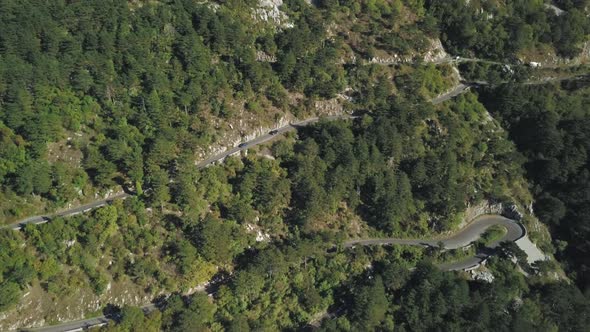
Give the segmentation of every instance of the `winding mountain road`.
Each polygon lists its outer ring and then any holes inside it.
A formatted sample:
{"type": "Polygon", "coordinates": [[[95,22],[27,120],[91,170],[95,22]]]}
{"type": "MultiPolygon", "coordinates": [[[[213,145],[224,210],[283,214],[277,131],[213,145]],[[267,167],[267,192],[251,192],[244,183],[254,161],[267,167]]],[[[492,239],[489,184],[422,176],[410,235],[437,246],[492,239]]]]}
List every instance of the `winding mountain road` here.
{"type": "MultiPolygon", "coordinates": [[[[487,246],[490,248],[496,248],[501,242],[508,241],[513,242],[519,239],[525,235],[526,231],[522,225],[515,221],[498,215],[484,215],[475,219],[468,225],[450,237],[437,239],[409,239],[387,238],[379,238],[348,240],[344,244],[345,247],[380,245],[401,245],[432,246],[437,247],[441,242],[444,246],[444,249],[455,249],[467,246],[478,239],[489,227],[496,225],[502,226],[507,229],[507,233],[500,239],[487,246]]],[[[464,270],[478,265],[490,255],[482,253],[473,257],[457,262],[442,264],[438,266],[444,270],[464,270]]]]}
{"type": "MultiPolygon", "coordinates": [[[[19,331],[34,332],[72,332],[83,331],[90,328],[95,328],[107,325],[111,320],[105,316],[101,315],[96,317],[74,321],[66,322],[57,325],[40,327],[36,328],[24,328],[19,331]]],[[[149,304],[141,307],[142,311],[147,314],[153,311],[157,308],[155,304],[149,304]]]]}
{"type": "MultiPolygon", "coordinates": [[[[484,59],[474,58],[469,58],[457,56],[454,57],[448,56],[430,62],[434,64],[454,63],[475,62],[481,63],[485,63],[497,65],[503,65],[507,63],[484,59]]],[[[508,64],[511,65],[519,65],[517,64],[508,64]]]]}
{"type": "Polygon", "coordinates": [[[107,325],[110,320],[104,316],[97,317],[75,321],[67,322],[58,325],[36,328],[29,328],[20,329],[19,331],[35,332],[39,331],[46,332],[72,332],[83,331],[89,328],[96,328],[107,325]]]}
{"type": "MultiPolygon", "coordinates": [[[[522,225],[513,220],[497,215],[484,215],[476,219],[467,226],[448,238],[434,239],[414,239],[378,238],[349,240],[344,243],[345,247],[385,245],[401,245],[438,246],[441,242],[446,249],[454,249],[466,246],[477,240],[486,229],[494,225],[501,225],[507,229],[507,233],[500,239],[488,246],[492,248],[505,241],[516,241],[525,235],[526,231],[522,225]]],[[[312,118],[299,122],[290,124],[276,129],[269,133],[262,135],[216,155],[208,158],[196,164],[196,168],[203,168],[239,152],[270,141],[287,132],[318,122],[321,118],[312,118]]],[[[72,216],[106,205],[117,199],[125,199],[133,195],[126,193],[121,193],[116,195],[56,213],[28,217],[11,224],[5,225],[0,227],[19,230],[26,224],[43,224],[54,218],[72,216]]],[[[104,316],[63,323],[58,325],[21,330],[25,331],[52,332],[66,332],[81,331],[88,328],[106,325],[110,320],[104,316]]],[[[431,103],[440,104],[468,91],[471,86],[480,85],[488,85],[488,82],[462,82],[450,90],[432,99],[431,103]]],[[[461,270],[470,268],[479,264],[490,255],[482,253],[459,262],[448,263],[439,265],[442,270],[461,270]]],[[[488,60],[458,57],[445,57],[432,62],[436,64],[470,62],[480,62],[500,65],[504,63],[488,60]]],[[[525,85],[542,84],[561,80],[565,78],[549,78],[543,80],[524,82],[525,85]]],[[[326,116],[325,120],[353,119],[357,116],[345,115],[326,116]]],[[[144,311],[152,311],[155,307],[152,303],[143,307],[144,311]]]]}
{"type": "MultiPolygon", "coordinates": [[[[516,241],[526,234],[524,227],[515,221],[498,215],[484,215],[477,218],[468,225],[450,237],[438,239],[427,239],[423,240],[417,239],[377,238],[349,240],[344,242],[344,246],[350,248],[357,246],[390,245],[392,244],[401,245],[434,246],[438,246],[441,241],[446,249],[454,249],[466,246],[477,240],[486,229],[497,224],[507,229],[507,233],[500,239],[490,244],[488,247],[493,248],[505,241],[516,241]]],[[[58,325],[26,329],[21,329],[22,331],[39,332],[66,332],[81,331],[90,327],[97,327],[106,325],[110,319],[104,316],[100,316],[71,322],[65,322],[58,325]]],[[[440,269],[448,271],[463,270],[471,268],[478,265],[487,258],[490,254],[481,253],[458,262],[447,263],[439,265],[440,269]]],[[[145,313],[155,309],[153,303],[142,307],[145,313]]]]}
{"type": "MultiPolygon", "coordinates": [[[[359,117],[346,114],[326,116],[322,118],[315,117],[298,122],[292,123],[276,129],[269,133],[257,137],[250,141],[244,143],[201,161],[196,164],[196,168],[203,168],[216,162],[221,161],[229,156],[263,143],[270,141],[278,136],[290,131],[294,131],[299,127],[303,127],[318,122],[321,118],[329,121],[340,119],[353,119],[359,117]]],[[[125,199],[133,195],[128,193],[123,193],[89,203],[56,213],[33,216],[22,219],[10,224],[0,226],[0,228],[7,228],[15,230],[20,230],[25,224],[42,224],[47,222],[54,218],[72,216],[81,213],[109,204],[116,199],[125,199]]],[[[434,104],[439,104],[467,91],[471,84],[460,83],[453,89],[430,100],[434,104]]]]}
{"type": "MultiPolygon", "coordinates": [[[[296,130],[297,128],[306,126],[317,122],[323,119],[330,121],[341,119],[354,119],[359,117],[347,114],[341,114],[339,115],[333,115],[320,118],[316,117],[310,118],[299,122],[291,123],[285,126],[272,130],[272,134],[268,133],[255,138],[251,141],[245,142],[236,147],[230,149],[206,159],[196,164],[196,167],[200,169],[222,160],[229,156],[275,139],[278,136],[287,132],[296,130]]],[[[58,217],[66,217],[75,215],[86,212],[91,210],[108,204],[117,199],[125,199],[133,195],[128,193],[122,193],[56,213],[36,216],[28,217],[7,225],[0,226],[0,228],[7,228],[15,230],[19,230],[27,224],[42,224],[58,217]]]]}
{"type": "Polygon", "coordinates": [[[295,131],[297,128],[307,126],[322,120],[331,121],[341,119],[354,119],[360,117],[347,114],[341,114],[339,115],[333,115],[320,118],[316,117],[310,118],[299,122],[291,123],[282,127],[274,129],[270,132],[243,143],[236,147],[230,149],[206,159],[196,164],[197,168],[203,168],[209,165],[222,160],[229,156],[258,145],[265,143],[274,139],[278,136],[291,131],[295,131]]]}
{"type": "Polygon", "coordinates": [[[462,81],[450,90],[430,100],[431,103],[436,105],[449,100],[468,91],[471,87],[486,86],[494,86],[506,84],[536,85],[540,85],[557,82],[566,81],[574,81],[588,79],[589,75],[580,75],[577,74],[560,77],[547,77],[529,80],[522,82],[514,82],[504,81],[495,83],[491,83],[487,81],[462,81]]]}
{"type": "MultiPolygon", "coordinates": [[[[512,220],[499,216],[486,216],[477,219],[454,236],[441,240],[447,249],[462,247],[477,239],[490,225],[504,225],[508,230],[507,234],[499,241],[513,241],[524,235],[524,229],[512,220]]],[[[273,140],[280,135],[317,122],[321,120],[353,119],[359,117],[345,114],[319,118],[315,117],[281,127],[247,142],[206,159],[196,164],[196,168],[203,168],[216,162],[221,161],[229,156],[263,143],[273,140]]],[[[110,203],[114,200],[129,198],[131,194],[123,193],[57,213],[30,217],[2,227],[19,230],[26,224],[40,224],[48,222],[53,218],[70,216],[86,212],[90,210],[110,203]]],[[[66,332],[81,331],[93,327],[99,327],[107,324],[109,320],[106,316],[101,316],[50,326],[20,330],[25,331],[48,332],[66,332]]],[[[438,245],[439,240],[398,239],[387,238],[385,239],[367,239],[351,240],[344,243],[346,247],[377,245],[397,244],[418,245],[438,245]]],[[[487,258],[486,255],[481,254],[460,262],[445,264],[438,266],[444,270],[459,270],[475,266],[487,258]]],[[[453,89],[431,100],[433,104],[441,103],[467,91],[470,85],[462,83],[453,89]]],[[[153,310],[154,305],[150,304],[142,307],[145,311],[153,310]]]]}
{"type": "MultiPolygon", "coordinates": [[[[295,130],[299,127],[303,127],[318,122],[321,118],[330,121],[340,119],[353,119],[359,117],[346,114],[333,115],[322,118],[315,117],[298,122],[289,124],[271,131],[272,133],[267,133],[230,149],[201,161],[196,164],[196,168],[203,168],[209,165],[222,160],[231,155],[269,141],[284,133],[295,130]]],[[[116,199],[125,199],[132,195],[125,192],[117,195],[59,212],[51,214],[28,217],[10,224],[2,226],[0,228],[9,228],[17,231],[27,224],[40,224],[48,222],[53,218],[70,216],[89,211],[89,210],[106,205],[116,199]]],[[[432,104],[440,104],[468,91],[472,86],[485,85],[490,85],[485,81],[477,81],[475,82],[462,82],[450,90],[430,100],[432,104]]],[[[548,78],[524,82],[521,84],[530,85],[542,84],[565,80],[570,80],[587,79],[587,76],[570,76],[572,77],[548,78]]],[[[493,61],[464,58],[442,58],[440,63],[454,61],[481,61],[494,63],[493,61]]]]}
{"type": "Polygon", "coordinates": [[[116,199],[124,199],[132,195],[125,193],[121,193],[112,196],[66,210],[59,212],[51,214],[34,216],[25,218],[14,223],[2,226],[0,228],[7,228],[15,230],[19,230],[23,227],[28,224],[42,224],[47,222],[54,218],[71,216],[87,212],[87,211],[109,204],[116,199]]]}

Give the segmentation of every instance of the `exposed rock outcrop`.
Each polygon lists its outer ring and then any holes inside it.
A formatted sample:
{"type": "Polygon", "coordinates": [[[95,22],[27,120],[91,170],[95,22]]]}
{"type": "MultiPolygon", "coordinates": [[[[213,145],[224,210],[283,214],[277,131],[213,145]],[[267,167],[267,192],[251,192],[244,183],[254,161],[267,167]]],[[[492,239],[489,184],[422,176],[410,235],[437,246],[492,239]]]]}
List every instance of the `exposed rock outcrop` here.
{"type": "Polygon", "coordinates": [[[471,270],[470,273],[473,280],[483,281],[484,282],[488,283],[492,283],[494,279],[494,277],[492,273],[486,270],[471,270]]]}
{"type": "Polygon", "coordinates": [[[253,15],[255,19],[266,22],[269,22],[280,28],[289,28],[293,27],[293,23],[290,22],[288,16],[284,12],[280,11],[279,7],[283,4],[283,0],[260,0],[258,8],[254,9],[253,15]]]}
{"type": "Polygon", "coordinates": [[[277,60],[276,56],[272,55],[270,55],[262,51],[258,50],[256,53],[256,61],[263,62],[275,63],[277,60]]]}
{"type": "Polygon", "coordinates": [[[523,214],[514,203],[511,203],[507,204],[502,204],[502,210],[501,215],[513,220],[520,221],[522,220],[524,216],[523,214]]]}
{"type": "Polygon", "coordinates": [[[532,55],[524,56],[520,56],[519,59],[522,63],[527,63],[531,65],[535,64],[535,66],[543,68],[555,68],[565,66],[575,66],[584,64],[588,64],[590,61],[590,41],[586,41],[582,46],[581,44],[581,50],[580,54],[575,57],[571,58],[566,58],[559,56],[552,51],[545,53],[541,53],[532,55]]]}
{"type": "Polygon", "coordinates": [[[430,45],[426,51],[422,54],[407,54],[403,55],[399,54],[389,54],[386,56],[377,56],[373,57],[365,62],[369,63],[387,65],[410,63],[412,63],[420,60],[427,63],[437,63],[449,58],[449,56],[444,49],[441,41],[437,37],[437,39],[430,39],[430,45]]]}
{"type": "Polygon", "coordinates": [[[128,283],[112,281],[102,295],[98,296],[91,292],[85,291],[80,291],[75,294],[60,297],[59,307],[53,296],[42,290],[41,286],[37,284],[33,285],[30,289],[31,295],[24,296],[18,305],[13,309],[2,314],[0,322],[0,331],[6,331],[15,330],[19,328],[28,327],[38,327],[54,322],[72,321],[84,318],[88,312],[96,312],[102,308],[107,304],[112,304],[120,306],[129,305],[143,305],[150,302],[152,298],[159,294],[148,294],[139,287],[130,287],[128,283]],[[39,313],[45,314],[41,317],[39,313]]]}
{"type": "Polygon", "coordinates": [[[449,57],[449,56],[444,49],[444,48],[440,39],[438,38],[430,40],[430,46],[428,50],[425,54],[423,58],[424,62],[436,62],[440,61],[449,57]]]}
{"type": "Polygon", "coordinates": [[[517,221],[521,221],[523,217],[523,213],[519,211],[518,207],[513,203],[508,203],[494,202],[485,200],[475,205],[470,206],[466,209],[464,217],[463,224],[467,223],[471,221],[479,216],[487,214],[498,214],[517,221]]]}

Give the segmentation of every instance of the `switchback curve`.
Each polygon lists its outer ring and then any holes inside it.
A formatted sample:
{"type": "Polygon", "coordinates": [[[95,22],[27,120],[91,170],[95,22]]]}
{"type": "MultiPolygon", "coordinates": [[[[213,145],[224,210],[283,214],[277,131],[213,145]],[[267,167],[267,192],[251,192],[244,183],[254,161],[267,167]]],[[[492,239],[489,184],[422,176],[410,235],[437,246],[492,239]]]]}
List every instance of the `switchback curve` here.
{"type": "MultiPolygon", "coordinates": [[[[344,242],[344,246],[349,248],[357,246],[388,245],[401,245],[432,246],[437,247],[441,244],[447,249],[455,249],[464,247],[469,245],[481,237],[482,234],[490,227],[495,225],[504,226],[507,230],[506,234],[498,240],[488,245],[489,248],[495,248],[502,242],[513,242],[521,238],[526,235],[526,230],[523,225],[516,221],[499,215],[483,215],[476,218],[465,227],[449,237],[445,237],[432,239],[416,239],[382,238],[354,239],[344,242]]],[[[474,267],[478,265],[491,255],[488,253],[479,253],[474,256],[458,262],[441,264],[439,267],[444,270],[464,270],[474,267]]]]}

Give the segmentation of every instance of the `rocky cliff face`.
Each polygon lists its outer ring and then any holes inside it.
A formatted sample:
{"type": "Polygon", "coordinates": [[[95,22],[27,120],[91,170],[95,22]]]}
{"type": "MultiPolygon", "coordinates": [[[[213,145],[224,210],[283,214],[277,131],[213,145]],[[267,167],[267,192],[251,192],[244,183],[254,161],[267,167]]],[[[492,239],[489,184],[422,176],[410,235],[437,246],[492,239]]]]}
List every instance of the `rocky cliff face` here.
{"type": "Polygon", "coordinates": [[[582,52],[577,56],[573,58],[566,58],[559,56],[552,50],[545,52],[540,52],[532,54],[523,55],[519,56],[519,60],[524,63],[529,63],[536,62],[538,67],[549,68],[553,68],[567,66],[576,66],[590,63],[590,41],[586,41],[582,46],[582,52]]]}
{"type": "Polygon", "coordinates": [[[511,203],[507,204],[503,204],[502,206],[502,210],[501,215],[502,215],[510,219],[512,219],[518,221],[522,221],[522,220],[524,216],[523,214],[514,203],[511,203]]]}
{"type": "Polygon", "coordinates": [[[430,46],[426,53],[424,55],[424,59],[423,57],[424,62],[436,62],[449,57],[449,56],[444,49],[444,48],[440,39],[437,38],[435,39],[430,40],[430,46]]]}
{"type": "Polygon", "coordinates": [[[459,227],[462,227],[476,218],[482,215],[491,214],[498,214],[517,221],[521,221],[523,217],[522,213],[514,203],[508,203],[494,202],[487,200],[485,200],[475,205],[470,206],[466,209],[462,223],[459,227]]]}
{"type": "Polygon", "coordinates": [[[196,154],[196,163],[214,155],[221,153],[242,143],[263,135],[274,129],[282,127],[287,125],[291,122],[296,122],[304,120],[311,117],[340,114],[344,112],[342,103],[348,100],[345,95],[340,95],[332,99],[315,101],[314,106],[313,114],[298,118],[288,112],[282,114],[276,113],[278,119],[270,124],[269,123],[268,119],[258,119],[255,115],[243,110],[237,120],[232,123],[220,123],[216,125],[224,134],[223,137],[219,137],[219,139],[207,147],[196,154]]]}
{"type": "MultiPolygon", "coordinates": [[[[433,62],[437,62],[449,57],[444,48],[439,38],[430,40],[430,45],[426,51],[422,54],[409,54],[405,55],[395,54],[390,54],[387,56],[378,56],[374,57],[366,62],[369,63],[387,65],[410,63],[412,63],[420,60],[427,63],[433,62]]],[[[354,64],[356,61],[356,57],[355,59],[354,64]]]]}
{"type": "MultiPolygon", "coordinates": [[[[96,313],[100,315],[100,309],[109,304],[121,307],[126,305],[137,306],[143,306],[151,303],[154,298],[166,294],[162,291],[155,294],[148,293],[139,286],[126,282],[111,282],[104,293],[99,296],[84,290],[79,290],[74,294],[59,298],[60,306],[56,306],[53,296],[49,295],[37,284],[32,286],[16,308],[0,314],[0,331],[10,331],[25,328],[33,328],[63,322],[79,320],[89,317],[89,313],[96,313]]],[[[183,292],[184,295],[189,295],[199,291],[204,291],[210,282],[204,282],[183,292]]]]}
{"type": "Polygon", "coordinates": [[[26,327],[37,327],[59,322],[72,321],[85,318],[89,312],[96,312],[108,304],[112,304],[120,306],[127,305],[140,306],[150,302],[157,295],[147,293],[140,287],[127,282],[111,282],[104,293],[99,296],[87,289],[76,289],[75,293],[57,298],[43,290],[39,284],[34,284],[21,300],[17,307],[0,315],[0,331],[8,331],[26,327]]]}
{"type": "Polygon", "coordinates": [[[273,129],[285,126],[296,119],[290,114],[285,114],[274,123],[271,125],[267,125],[252,123],[245,118],[239,119],[235,124],[229,124],[229,130],[224,130],[224,135],[218,140],[210,145],[205,149],[197,153],[196,158],[196,163],[209,157],[221,153],[238,145],[243,142],[251,140],[268,132],[273,129]]]}
{"type": "Polygon", "coordinates": [[[258,20],[266,22],[270,22],[279,28],[289,28],[293,27],[293,23],[290,22],[288,17],[285,13],[280,10],[280,8],[283,4],[283,0],[260,0],[258,7],[254,9],[253,17],[258,20]]]}

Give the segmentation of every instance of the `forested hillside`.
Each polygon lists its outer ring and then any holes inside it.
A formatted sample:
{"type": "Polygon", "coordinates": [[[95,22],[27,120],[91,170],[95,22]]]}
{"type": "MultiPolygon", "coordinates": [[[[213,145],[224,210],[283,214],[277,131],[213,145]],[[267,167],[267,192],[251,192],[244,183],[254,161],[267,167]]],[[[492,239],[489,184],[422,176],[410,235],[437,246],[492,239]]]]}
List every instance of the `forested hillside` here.
{"type": "Polygon", "coordinates": [[[587,271],[590,266],[589,237],[590,221],[589,217],[590,199],[587,194],[590,189],[589,169],[590,139],[590,91],[586,81],[574,82],[559,86],[551,85],[540,87],[523,87],[507,86],[497,90],[487,92],[484,99],[509,131],[510,135],[527,159],[525,166],[536,199],[534,207],[537,215],[552,228],[558,250],[558,256],[563,260],[577,282],[584,290],[590,286],[590,276],[587,271]]]}
{"type": "Polygon", "coordinates": [[[495,133],[496,124],[484,121],[486,113],[470,94],[435,114],[432,105],[415,106],[382,102],[383,108],[354,121],[324,122],[300,132],[298,141],[289,140],[275,142],[271,147],[275,160],[253,155],[244,160],[232,158],[223,165],[198,170],[190,163],[178,164],[170,194],[172,204],[147,211],[143,200],[134,197],[85,215],[53,220],[46,225],[26,225],[21,234],[4,229],[4,248],[13,248],[4,258],[3,308],[11,308],[28,284],[41,288],[50,297],[80,297],[80,288],[99,296],[109,291],[112,283],[137,284],[151,294],[187,290],[209,280],[218,270],[233,269],[234,264],[250,256],[245,250],[256,243],[250,228],[269,234],[272,241],[292,241],[299,237],[315,239],[319,235],[334,243],[343,237],[376,234],[404,236],[422,236],[451,229],[459,223],[466,202],[475,202],[482,198],[506,199],[520,178],[520,164],[510,162],[514,149],[501,134],[495,133]],[[23,240],[27,245],[24,249],[18,246],[23,240]],[[510,168],[510,172],[501,172],[499,168],[510,168]],[[432,118],[426,124],[421,118],[432,118]]]}
{"type": "Polygon", "coordinates": [[[521,52],[541,47],[543,44],[550,45],[560,56],[571,57],[578,55],[581,50],[581,42],[585,41],[590,29],[590,23],[585,12],[589,1],[564,1],[567,10],[560,15],[556,15],[555,10],[547,7],[547,2],[531,0],[501,1],[473,1],[455,0],[445,1],[431,0],[426,2],[433,16],[437,18],[443,42],[450,52],[459,53],[471,52],[476,55],[489,58],[504,59],[513,57],[521,52]]]}
{"type": "Polygon", "coordinates": [[[538,284],[526,280],[508,261],[495,261],[490,264],[498,278],[491,284],[469,281],[461,277],[440,271],[429,263],[420,263],[414,271],[408,271],[410,253],[397,249],[392,251],[377,253],[356,252],[348,256],[315,257],[304,267],[290,262],[277,269],[274,277],[264,283],[252,278],[277,260],[270,259],[281,253],[273,252],[263,261],[257,261],[250,265],[227,286],[222,286],[213,302],[201,294],[183,298],[176,295],[163,304],[161,310],[145,315],[137,308],[125,307],[120,311],[121,318],[118,323],[102,329],[104,331],[129,331],[132,326],[151,331],[163,330],[176,331],[218,329],[237,331],[284,328],[290,330],[293,319],[306,319],[305,310],[309,308],[320,308],[326,295],[323,288],[336,282],[340,284],[335,293],[338,316],[329,318],[316,330],[323,331],[352,331],[365,330],[410,331],[453,330],[526,331],[545,330],[576,331],[585,330],[590,308],[587,300],[576,287],[562,283],[538,284]],[[371,255],[380,256],[370,274],[359,271],[360,265],[371,262],[371,255]],[[350,260],[351,270],[343,269],[341,264],[344,259],[350,260]],[[290,299],[279,298],[285,293],[292,297],[290,302],[277,303],[277,298],[283,301],[290,299]],[[257,288],[248,290],[243,282],[254,283],[257,288]],[[264,315],[255,314],[256,321],[247,318],[260,310],[264,315]],[[329,263],[330,271],[317,267],[329,263]],[[352,277],[342,281],[338,280],[345,274],[352,277]],[[294,299],[299,305],[291,308],[294,299]],[[321,285],[314,288],[313,280],[321,285]],[[248,311],[242,309],[246,302],[248,311]]]}
{"type": "MultiPolygon", "coordinates": [[[[555,1],[565,11],[559,15],[543,1],[300,0],[152,1],[7,1],[0,1],[0,224],[18,228],[0,228],[0,329],[39,326],[104,314],[114,320],[102,329],[109,331],[201,331],[296,330],[314,327],[325,331],[392,330],[583,330],[588,322],[590,301],[583,291],[589,286],[587,213],[589,94],[584,80],[560,85],[496,85],[503,80],[518,82],[536,69],[520,63],[531,54],[557,54],[561,59],[576,58],[581,65],[570,73],[585,71],[583,47],[590,31],[586,1],[555,1]],[[352,238],[440,238],[471,222],[466,211],[481,204],[511,207],[524,216],[523,226],[551,259],[530,265],[517,245],[505,243],[479,272],[493,280],[481,281],[473,273],[440,271],[435,265],[470,257],[505,230],[496,228],[468,249],[446,250],[443,245],[427,247],[345,247],[343,242],[352,238]],[[28,217],[67,209],[123,191],[130,196],[82,213],[24,225],[28,217]],[[198,163],[217,152],[240,145],[241,150],[219,163],[197,168],[198,163]],[[496,77],[487,88],[468,93],[465,80],[496,77]],[[270,129],[315,117],[284,135],[270,129]],[[268,143],[248,146],[246,142],[262,135],[272,136],[268,143]],[[146,314],[138,307],[155,301],[156,309],[146,314]],[[458,95],[430,102],[463,86],[458,95]],[[472,61],[458,65],[456,55],[472,61]],[[534,217],[548,225],[551,235],[534,217]]],[[[535,73],[541,84],[552,76],[539,69],[535,73]]]]}
{"type": "MultiPolygon", "coordinates": [[[[141,2],[103,1],[76,3],[57,1],[38,6],[34,1],[17,2],[5,1],[0,9],[3,35],[0,39],[0,97],[2,101],[2,165],[0,177],[6,201],[12,202],[1,210],[5,220],[13,215],[21,216],[29,206],[18,197],[42,196],[53,206],[61,206],[94,189],[108,188],[117,184],[134,186],[141,193],[141,187],[156,187],[173,173],[175,160],[191,156],[196,149],[213,143],[229,129],[215,124],[238,119],[247,111],[267,121],[286,112],[289,101],[285,87],[312,96],[332,97],[344,87],[344,72],[341,66],[336,66],[337,58],[334,45],[324,43],[326,33],[320,13],[308,6],[302,6],[301,17],[292,29],[276,32],[269,27],[253,25],[254,20],[240,10],[247,5],[239,2],[218,8],[184,1],[155,4],[141,2]],[[52,162],[52,150],[48,142],[63,142],[65,152],[82,151],[69,159],[52,162]],[[256,50],[276,53],[281,60],[273,67],[268,63],[256,61],[256,50]]],[[[151,200],[159,201],[155,192],[151,200]]]]}
{"type": "MultiPolygon", "coordinates": [[[[267,22],[257,20],[245,9],[254,7],[256,2],[228,1],[222,6],[185,1],[162,2],[158,3],[113,1],[106,4],[102,1],[78,3],[55,1],[40,6],[31,1],[17,2],[5,1],[1,5],[3,35],[0,39],[0,85],[2,146],[0,176],[4,197],[0,212],[5,220],[9,220],[36,212],[45,204],[50,211],[76,200],[90,198],[95,192],[118,185],[141,192],[143,188],[159,187],[174,171],[175,159],[187,158],[220,140],[225,133],[241,129],[219,125],[224,122],[248,128],[241,118],[255,118],[258,125],[270,125],[286,113],[298,115],[316,112],[311,107],[313,98],[331,98],[359,81],[355,68],[342,65],[351,57],[370,59],[375,54],[418,55],[428,50],[429,38],[436,38],[440,26],[444,44],[457,54],[482,43],[448,39],[444,36],[461,37],[453,29],[474,32],[467,26],[471,20],[446,14],[447,10],[467,16],[471,11],[454,10],[463,2],[429,2],[425,8],[418,2],[322,2],[317,8],[302,1],[291,0],[281,7],[292,22],[292,28],[279,29],[267,22]],[[276,62],[256,61],[260,53],[276,58],[276,62]],[[352,29],[355,33],[332,31],[334,25],[340,29],[352,29]],[[344,23],[351,19],[356,23],[351,27],[344,23]],[[411,19],[400,19],[410,13],[411,19]]],[[[568,15],[552,16],[541,5],[520,3],[495,9],[504,13],[493,17],[517,19],[513,12],[525,16],[513,34],[533,36],[540,42],[553,42],[557,49],[568,48],[567,56],[576,55],[587,30],[586,21],[571,22],[581,5],[573,6],[568,15]],[[526,18],[542,25],[536,16],[545,17],[548,34],[559,28],[566,41],[562,47],[559,39],[541,38],[545,32],[523,33],[531,27],[526,18]],[[556,21],[561,19],[571,23],[571,28],[556,21]]],[[[428,67],[409,74],[402,67],[394,76],[399,88],[423,94],[443,92],[448,75],[428,67]]],[[[501,46],[491,44],[474,49],[474,55],[508,59],[520,46],[501,46]]],[[[521,42],[506,32],[507,41],[521,42]]],[[[478,32],[474,38],[493,40],[478,32]]],[[[155,191],[151,200],[161,200],[155,191]]]]}

